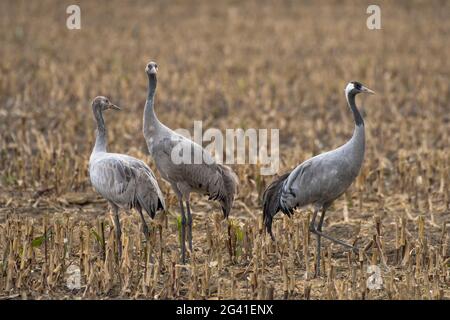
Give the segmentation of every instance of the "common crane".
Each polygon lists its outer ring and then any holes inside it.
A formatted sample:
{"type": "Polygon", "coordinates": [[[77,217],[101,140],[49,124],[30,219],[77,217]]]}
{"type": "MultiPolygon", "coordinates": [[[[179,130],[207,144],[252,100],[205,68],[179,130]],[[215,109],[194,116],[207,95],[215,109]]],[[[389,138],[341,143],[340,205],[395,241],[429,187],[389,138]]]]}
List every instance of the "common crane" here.
{"type": "Polygon", "coordinates": [[[303,162],[292,171],[285,174],[274,180],[266,189],[263,196],[263,216],[266,229],[274,241],[274,236],[272,232],[272,219],[280,211],[287,215],[291,216],[295,208],[311,204],[315,207],[309,230],[316,235],[317,239],[315,276],[320,275],[320,260],[321,236],[353,250],[353,247],[339,240],[322,233],[322,226],[326,211],[335,199],[342,195],[352,183],[359,173],[363,161],[365,149],[365,141],[364,122],[355,102],[356,95],[360,93],[374,94],[374,92],[356,81],[352,81],[345,87],[345,95],[349,106],[353,114],[355,125],[353,135],[347,143],[334,150],[320,154],[303,162]],[[322,213],[317,226],[315,224],[317,214],[321,209],[322,213]]]}
{"type": "Polygon", "coordinates": [[[118,249],[118,254],[119,260],[122,254],[121,231],[119,216],[119,207],[127,209],[135,208],[139,213],[142,220],[142,227],[147,241],[149,237],[148,227],[145,221],[142,211],[143,208],[152,219],[158,210],[165,210],[165,201],[156,179],[152,171],[143,161],[127,155],[107,152],[107,141],[105,123],[103,117],[103,111],[110,109],[120,110],[120,108],[109,101],[106,97],[98,96],[93,100],[92,105],[94,116],[97,123],[96,139],[95,144],[89,160],[89,172],[91,182],[96,191],[104,197],[109,203],[114,213],[115,233],[118,249]]]}
{"type": "Polygon", "coordinates": [[[149,82],[148,93],[144,113],[143,132],[150,154],[153,158],[157,168],[163,179],[169,182],[178,199],[181,213],[181,254],[183,263],[186,262],[185,252],[186,248],[186,225],[188,229],[189,248],[192,253],[192,218],[190,206],[190,196],[192,192],[208,195],[210,200],[218,200],[221,205],[224,218],[229,216],[237,190],[237,177],[229,167],[216,163],[211,155],[199,145],[192,141],[168,128],[158,120],[154,108],[154,98],[157,85],[157,75],[158,67],[155,62],[149,62],[145,68],[149,82]],[[184,159],[184,150],[189,150],[192,161],[174,161],[174,155],[184,159]],[[201,155],[202,163],[194,163],[194,154],[201,155]],[[184,210],[183,199],[186,205],[187,217],[184,210]]]}

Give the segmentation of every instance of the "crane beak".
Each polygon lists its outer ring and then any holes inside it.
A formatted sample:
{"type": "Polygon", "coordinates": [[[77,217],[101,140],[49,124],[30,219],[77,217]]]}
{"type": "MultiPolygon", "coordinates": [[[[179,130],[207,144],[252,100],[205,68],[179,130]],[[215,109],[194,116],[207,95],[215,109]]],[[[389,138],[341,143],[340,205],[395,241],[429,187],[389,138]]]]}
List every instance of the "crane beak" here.
{"type": "Polygon", "coordinates": [[[121,110],[121,108],[114,104],[110,104],[109,107],[111,109],[117,110],[121,110]]]}
{"type": "Polygon", "coordinates": [[[156,74],[157,72],[157,68],[156,67],[152,67],[149,71],[147,67],[147,69],[149,74],[156,74]]]}
{"type": "Polygon", "coordinates": [[[376,93],[372,90],[368,88],[363,86],[361,89],[362,92],[365,93],[371,94],[375,94],[376,93]]]}

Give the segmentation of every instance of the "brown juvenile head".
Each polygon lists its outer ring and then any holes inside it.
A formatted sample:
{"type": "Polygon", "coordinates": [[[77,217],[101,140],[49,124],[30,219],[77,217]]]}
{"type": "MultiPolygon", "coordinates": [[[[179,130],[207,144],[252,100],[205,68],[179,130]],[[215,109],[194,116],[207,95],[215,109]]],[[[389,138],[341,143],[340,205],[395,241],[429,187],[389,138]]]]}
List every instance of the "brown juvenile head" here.
{"type": "Polygon", "coordinates": [[[103,96],[98,96],[93,100],[92,105],[94,112],[97,110],[103,111],[109,109],[122,110],[116,105],[111,103],[108,98],[107,98],[103,96]]]}

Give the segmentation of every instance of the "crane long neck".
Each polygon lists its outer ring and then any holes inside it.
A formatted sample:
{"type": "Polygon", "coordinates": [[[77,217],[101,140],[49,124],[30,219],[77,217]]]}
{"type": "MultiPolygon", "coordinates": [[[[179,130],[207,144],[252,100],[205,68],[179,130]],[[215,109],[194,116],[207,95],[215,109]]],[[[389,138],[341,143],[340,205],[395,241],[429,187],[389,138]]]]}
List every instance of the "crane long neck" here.
{"type": "Polygon", "coordinates": [[[106,152],[107,142],[107,134],[105,124],[103,117],[102,110],[98,108],[94,110],[94,116],[97,123],[96,138],[95,144],[94,148],[93,153],[98,152],[106,152]]]}
{"type": "Polygon", "coordinates": [[[157,79],[156,75],[149,75],[148,77],[149,81],[148,94],[145,106],[144,112],[143,131],[146,138],[152,135],[155,131],[161,124],[156,115],[154,109],[154,99],[157,83],[157,79]]]}
{"type": "Polygon", "coordinates": [[[352,111],[354,117],[355,127],[352,138],[348,141],[348,145],[351,146],[357,167],[360,168],[364,157],[365,149],[365,133],[364,122],[362,117],[356,105],[355,100],[355,93],[349,93],[346,95],[349,107],[352,111]]]}
{"type": "Polygon", "coordinates": [[[350,94],[347,94],[347,98],[348,104],[353,113],[355,124],[357,127],[362,126],[364,126],[364,122],[362,117],[356,105],[355,100],[356,94],[352,93],[348,93],[350,94]]]}

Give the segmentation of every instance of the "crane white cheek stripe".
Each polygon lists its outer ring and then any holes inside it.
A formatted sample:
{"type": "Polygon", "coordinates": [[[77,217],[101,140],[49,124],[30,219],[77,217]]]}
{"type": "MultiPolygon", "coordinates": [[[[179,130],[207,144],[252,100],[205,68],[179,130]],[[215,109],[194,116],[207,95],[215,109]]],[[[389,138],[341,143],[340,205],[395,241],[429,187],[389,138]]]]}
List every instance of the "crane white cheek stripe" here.
{"type": "Polygon", "coordinates": [[[176,164],[210,164],[214,161],[221,164],[243,164],[260,165],[260,175],[273,175],[277,173],[279,168],[279,129],[256,129],[252,128],[245,130],[240,128],[234,129],[226,129],[224,134],[220,129],[214,128],[209,128],[203,133],[203,121],[194,121],[194,125],[193,136],[188,129],[178,128],[175,132],[193,141],[198,145],[202,146],[207,143],[203,150],[199,148],[192,150],[191,145],[180,143],[172,149],[171,160],[176,164]],[[204,149],[208,154],[204,153],[204,149]]]}

